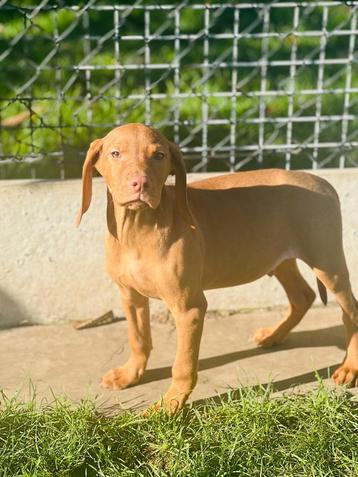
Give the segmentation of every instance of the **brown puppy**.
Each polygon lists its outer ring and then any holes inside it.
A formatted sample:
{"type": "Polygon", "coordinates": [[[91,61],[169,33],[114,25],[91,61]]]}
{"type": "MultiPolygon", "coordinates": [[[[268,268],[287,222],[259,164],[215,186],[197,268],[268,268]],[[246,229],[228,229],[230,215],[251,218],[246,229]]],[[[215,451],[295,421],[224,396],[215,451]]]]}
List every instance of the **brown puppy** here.
{"type": "Polygon", "coordinates": [[[321,297],[326,298],[326,287],[333,292],[342,309],[347,341],[347,352],[343,365],[332,375],[337,383],[358,382],[358,305],[352,293],[342,246],[342,230],[339,200],[335,190],[323,179],[306,173],[280,170],[262,170],[225,175],[193,183],[187,188],[185,168],[179,149],[154,129],[140,124],[129,124],[114,129],[104,138],[92,142],[83,165],[83,195],[78,224],[91,203],[92,167],[96,168],[106,181],[108,202],[107,207],[108,234],[106,239],[107,271],[119,287],[123,306],[127,318],[131,356],[124,366],[110,370],[103,378],[102,386],[113,389],[121,389],[138,383],[144,373],[152,346],[149,317],[148,296],[164,300],[175,319],[177,331],[177,350],[172,372],[172,384],[162,400],[167,411],[172,412],[182,407],[196,384],[198,356],[206,305],[203,290],[247,283],[268,274],[274,274],[286,290],[290,305],[287,316],[274,327],[258,329],[254,338],[259,345],[268,346],[281,342],[292,328],[298,323],[314,301],[315,294],[302,277],[296,265],[296,258],[303,260],[312,268],[318,278],[321,297]],[[164,185],[169,173],[175,173],[175,187],[164,185]]]}

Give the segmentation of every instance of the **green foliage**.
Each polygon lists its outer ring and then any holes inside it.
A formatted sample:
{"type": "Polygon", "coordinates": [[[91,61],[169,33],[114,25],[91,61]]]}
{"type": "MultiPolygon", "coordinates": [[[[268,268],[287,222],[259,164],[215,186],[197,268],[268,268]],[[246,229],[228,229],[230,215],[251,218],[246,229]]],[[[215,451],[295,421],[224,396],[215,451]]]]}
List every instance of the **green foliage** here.
{"type": "MultiPolygon", "coordinates": [[[[43,161],[32,165],[17,163],[1,165],[0,172],[7,177],[15,177],[36,168],[37,177],[57,177],[61,165],[67,177],[78,177],[84,152],[90,140],[107,133],[113,126],[121,123],[150,120],[152,124],[161,126],[162,131],[173,138],[176,100],[171,97],[177,90],[174,68],[116,71],[110,66],[132,64],[145,65],[145,42],[141,40],[122,40],[123,35],[143,35],[145,22],[143,10],[133,10],[125,19],[119,14],[119,58],[115,52],[114,11],[87,10],[87,18],[68,8],[55,8],[41,11],[30,20],[25,20],[21,10],[1,10],[0,37],[0,53],[10,48],[12,52],[2,60],[0,71],[1,96],[0,101],[0,118],[5,119],[25,111],[32,111],[32,115],[17,127],[1,127],[1,156],[16,156],[20,161],[24,155],[44,155],[43,161]],[[129,99],[130,95],[141,94],[149,83],[151,94],[169,94],[165,99],[150,99],[151,113],[147,119],[145,100],[129,99]],[[75,68],[82,65],[91,66],[90,72],[75,68]],[[52,155],[59,151],[65,154],[52,155]]],[[[181,39],[180,44],[180,93],[191,94],[191,98],[180,100],[180,138],[192,137],[186,146],[193,147],[202,145],[202,98],[205,94],[232,90],[232,66],[206,69],[197,65],[204,63],[204,10],[194,10],[189,6],[182,8],[180,15],[180,30],[182,34],[202,34],[196,41],[181,39]],[[207,80],[202,77],[209,72],[207,80]]],[[[210,97],[208,101],[209,119],[229,119],[235,112],[238,123],[235,140],[237,145],[259,143],[259,127],[251,120],[258,117],[260,99],[248,94],[261,88],[261,67],[242,67],[237,70],[237,90],[242,94],[234,100],[230,97],[210,97]]],[[[319,56],[320,37],[298,37],[288,34],[292,29],[294,8],[273,8],[270,14],[270,30],[284,36],[268,40],[269,60],[290,60],[293,41],[297,43],[297,58],[317,60],[319,56]]],[[[299,94],[302,89],[316,89],[318,79],[318,65],[308,65],[297,68],[295,80],[294,114],[316,115],[316,97],[299,94]]],[[[229,147],[230,125],[209,126],[210,170],[226,170],[229,158],[215,155],[215,146],[219,143],[229,147]]],[[[290,91],[289,66],[268,66],[266,90],[290,91]]],[[[263,40],[243,37],[238,42],[238,62],[256,61],[262,57],[263,40]]],[[[155,64],[173,62],[175,58],[174,40],[152,40],[150,61],[155,64]]],[[[209,63],[233,61],[232,39],[211,39],[208,57],[209,63]]],[[[210,13],[210,34],[233,33],[234,9],[226,8],[216,17],[216,9],[210,13]]],[[[261,33],[264,29],[258,8],[240,9],[239,32],[261,33]]],[[[300,8],[299,31],[322,30],[322,7],[300,8]]],[[[343,5],[329,8],[328,31],[350,28],[351,9],[343,5]]],[[[174,17],[167,11],[151,12],[150,33],[161,29],[161,35],[172,35],[175,31],[174,17]]],[[[265,97],[266,116],[270,119],[288,116],[288,95],[265,97]]],[[[347,58],[350,36],[329,36],[326,49],[326,58],[347,58]]],[[[325,88],[345,88],[346,72],[342,65],[325,66],[325,88]]],[[[343,114],[344,95],[325,94],[322,98],[322,115],[343,114]]],[[[267,123],[263,140],[281,144],[286,143],[287,125],[267,123]]],[[[340,142],[342,126],[340,122],[321,123],[320,141],[340,142]]],[[[300,144],[312,135],[314,127],[312,122],[293,124],[293,141],[300,144]]],[[[250,161],[246,168],[275,166],[284,167],[284,154],[265,153],[265,162],[250,161]]],[[[293,161],[294,168],[310,167],[312,160],[300,152],[293,161]]],[[[348,135],[354,134],[358,121],[349,121],[348,135]]],[[[357,114],[358,103],[353,100],[350,113],[357,114]]],[[[187,157],[188,167],[194,166],[198,159],[187,157]]],[[[34,4],[30,0],[17,3],[22,7],[34,4]]],[[[353,87],[357,87],[358,76],[353,74],[353,87]]],[[[323,160],[326,152],[319,152],[318,161],[323,160]]],[[[357,154],[350,152],[351,166],[357,154]]],[[[335,157],[327,166],[337,166],[335,157]]],[[[241,152],[237,154],[238,161],[245,157],[241,152]]],[[[107,5],[125,3],[108,1],[107,5]]],[[[79,4],[71,1],[66,6],[79,4]]],[[[48,2],[49,7],[59,2],[48,2]]]]}
{"type": "Polygon", "coordinates": [[[230,395],[228,400],[216,404],[212,402],[196,407],[192,407],[172,418],[161,412],[151,414],[147,417],[128,411],[109,416],[88,400],[75,405],[64,399],[57,399],[50,405],[39,407],[33,401],[25,403],[3,397],[0,410],[0,461],[1,477],[86,477],[148,476],[193,477],[224,476],[305,477],[309,476],[344,477],[358,475],[358,403],[343,392],[331,391],[320,385],[317,390],[305,395],[295,395],[273,398],[269,388],[241,389],[230,395]]]}

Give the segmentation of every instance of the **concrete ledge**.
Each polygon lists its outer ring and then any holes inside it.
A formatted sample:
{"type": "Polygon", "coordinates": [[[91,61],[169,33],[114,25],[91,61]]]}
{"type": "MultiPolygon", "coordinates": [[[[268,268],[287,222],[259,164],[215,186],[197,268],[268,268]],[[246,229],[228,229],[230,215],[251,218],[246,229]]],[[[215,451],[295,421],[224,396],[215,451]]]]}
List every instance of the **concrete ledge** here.
{"type": "MultiPolygon", "coordinates": [[[[105,274],[104,263],[105,207],[106,195],[102,178],[95,178],[93,188],[93,202],[79,229],[75,228],[75,219],[80,201],[81,185],[79,180],[57,181],[0,181],[1,226],[0,243],[0,327],[25,323],[51,323],[77,319],[93,318],[111,309],[117,314],[122,314],[116,287],[105,274]]],[[[358,169],[314,171],[319,175],[327,179],[337,190],[341,200],[344,229],[344,247],[354,289],[358,289],[358,199],[358,169]]],[[[210,309],[236,309],[266,307],[286,304],[286,297],[279,284],[274,278],[265,277],[257,282],[243,286],[211,291],[207,293],[210,309]]],[[[308,267],[302,264],[301,268],[309,283],[315,288],[315,279],[308,267]]],[[[189,181],[217,174],[188,174],[189,181]]],[[[155,312],[162,309],[161,302],[154,302],[152,308],[155,312]]]]}

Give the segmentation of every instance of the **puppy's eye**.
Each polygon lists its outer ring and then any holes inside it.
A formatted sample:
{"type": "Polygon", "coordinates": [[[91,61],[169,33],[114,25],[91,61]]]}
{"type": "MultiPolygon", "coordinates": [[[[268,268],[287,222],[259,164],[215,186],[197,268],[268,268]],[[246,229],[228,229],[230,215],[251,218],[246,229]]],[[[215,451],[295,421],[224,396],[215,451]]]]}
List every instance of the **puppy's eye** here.
{"type": "Polygon", "coordinates": [[[158,160],[162,160],[165,156],[165,154],[163,152],[159,151],[155,153],[154,158],[154,159],[158,160]]]}
{"type": "Polygon", "coordinates": [[[114,151],[110,151],[112,152],[110,153],[113,158],[118,159],[121,155],[119,151],[115,150],[112,150],[114,151]]]}

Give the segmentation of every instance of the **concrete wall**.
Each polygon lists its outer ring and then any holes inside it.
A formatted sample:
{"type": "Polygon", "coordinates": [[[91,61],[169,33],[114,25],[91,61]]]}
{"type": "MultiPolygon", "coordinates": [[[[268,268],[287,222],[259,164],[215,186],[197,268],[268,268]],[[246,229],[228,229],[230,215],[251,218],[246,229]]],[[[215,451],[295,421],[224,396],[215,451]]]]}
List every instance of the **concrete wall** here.
{"type": "MultiPolygon", "coordinates": [[[[81,186],[79,180],[57,181],[0,181],[0,205],[1,219],[0,242],[0,327],[28,322],[44,323],[93,318],[111,309],[117,314],[122,314],[116,287],[106,275],[104,267],[105,203],[105,188],[101,177],[94,180],[92,205],[78,230],[75,226],[75,219],[80,201],[81,186]]],[[[358,296],[358,169],[316,171],[319,175],[329,180],[339,192],[342,206],[344,229],[344,244],[353,285],[358,296]]],[[[210,309],[237,309],[280,305],[287,302],[281,287],[274,278],[265,277],[254,283],[229,289],[210,291],[207,295],[210,309]]],[[[303,263],[301,268],[312,286],[316,286],[312,272],[303,263]]],[[[158,301],[151,304],[154,312],[162,308],[158,301]]],[[[198,179],[197,175],[189,175],[189,180],[198,179]]]]}

